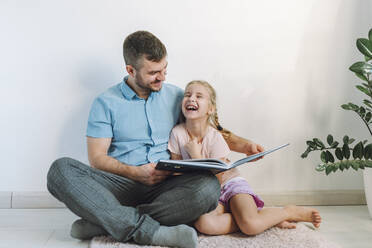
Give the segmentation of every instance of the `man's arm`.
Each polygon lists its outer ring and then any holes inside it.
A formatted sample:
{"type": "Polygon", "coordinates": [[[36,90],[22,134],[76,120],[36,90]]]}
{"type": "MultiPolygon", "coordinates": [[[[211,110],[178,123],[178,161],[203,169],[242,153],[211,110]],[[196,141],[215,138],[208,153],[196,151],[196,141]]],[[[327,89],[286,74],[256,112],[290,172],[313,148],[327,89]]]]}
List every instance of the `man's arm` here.
{"type": "MultiPolygon", "coordinates": [[[[224,137],[230,149],[230,150],[241,153],[244,153],[248,155],[252,155],[264,151],[264,149],[261,145],[257,144],[252,141],[243,138],[231,133],[228,137],[224,137]]],[[[260,159],[259,157],[257,160],[260,159]]]]}
{"type": "Polygon", "coordinates": [[[119,175],[142,183],[148,185],[153,185],[162,181],[170,174],[170,172],[157,170],[155,168],[156,164],[154,163],[145,164],[140,166],[133,166],[125,164],[112,157],[108,156],[107,153],[111,143],[111,138],[99,138],[87,137],[88,154],[88,158],[91,165],[93,167],[110,173],[119,175]]]}

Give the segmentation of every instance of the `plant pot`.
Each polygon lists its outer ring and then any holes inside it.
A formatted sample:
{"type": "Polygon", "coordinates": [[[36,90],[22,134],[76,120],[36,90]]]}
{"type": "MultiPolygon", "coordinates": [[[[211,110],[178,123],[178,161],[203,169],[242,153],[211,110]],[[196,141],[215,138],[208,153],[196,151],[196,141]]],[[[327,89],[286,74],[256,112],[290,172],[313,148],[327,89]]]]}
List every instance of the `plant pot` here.
{"type": "Polygon", "coordinates": [[[372,168],[365,168],[363,172],[364,186],[366,199],[369,212],[371,219],[372,217],[372,168]]]}

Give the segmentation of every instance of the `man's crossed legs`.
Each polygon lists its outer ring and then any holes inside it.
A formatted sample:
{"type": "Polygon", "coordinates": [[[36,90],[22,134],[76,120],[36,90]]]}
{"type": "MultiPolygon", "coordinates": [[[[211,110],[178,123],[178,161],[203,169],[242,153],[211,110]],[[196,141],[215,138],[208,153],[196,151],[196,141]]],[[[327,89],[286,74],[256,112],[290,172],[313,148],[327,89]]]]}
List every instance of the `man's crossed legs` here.
{"type": "Polygon", "coordinates": [[[124,242],[133,239],[136,243],[185,247],[196,247],[197,238],[195,230],[188,226],[179,224],[191,224],[201,215],[210,211],[216,207],[220,191],[220,186],[215,176],[210,173],[189,173],[179,176],[172,176],[160,183],[152,186],[148,186],[123,177],[90,167],[76,160],[69,158],[62,158],[55,161],[48,172],[47,185],[51,194],[64,203],[70,210],[83,219],[74,223],[75,230],[72,230],[75,237],[90,238],[96,235],[107,233],[117,240],[124,242]],[[78,233],[83,230],[88,226],[92,232],[78,233]]]}

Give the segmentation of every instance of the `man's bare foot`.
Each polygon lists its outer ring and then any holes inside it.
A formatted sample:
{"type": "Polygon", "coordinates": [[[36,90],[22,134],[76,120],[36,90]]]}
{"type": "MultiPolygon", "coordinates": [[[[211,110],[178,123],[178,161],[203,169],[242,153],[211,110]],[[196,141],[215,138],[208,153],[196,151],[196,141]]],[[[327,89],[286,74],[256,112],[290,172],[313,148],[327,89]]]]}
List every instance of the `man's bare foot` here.
{"type": "Polygon", "coordinates": [[[285,206],[284,208],[289,214],[290,218],[288,219],[289,221],[300,222],[308,222],[312,223],[317,229],[320,225],[321,221],[321,217],[319,213],[319,211],[314,208],[297,206],[293,205],[288,205],[290,206],[285,206]]]}
{"type": "Polygon", "coordinates": [[[287,221],[283,221],[279,223],[275,226],[283,229],[294,229],[296,228],[296,224],[292,222],[287,221]]]}

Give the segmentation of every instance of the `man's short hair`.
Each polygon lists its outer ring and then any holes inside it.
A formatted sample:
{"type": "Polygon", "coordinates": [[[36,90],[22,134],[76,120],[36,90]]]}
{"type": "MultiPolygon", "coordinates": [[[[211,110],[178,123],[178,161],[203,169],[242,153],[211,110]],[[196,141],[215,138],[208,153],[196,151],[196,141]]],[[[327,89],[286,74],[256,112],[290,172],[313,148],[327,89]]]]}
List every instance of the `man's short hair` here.
{"type": "Polygon", "coordinates": [[[123,52],[124,58],[126,65],[131,65],[138,70],[142,66],[142,62],[143,54],[146,59],[151,61],[158,62],[166,56],[167,52],[165,47],[163,43],[154,35],[147,31],[138,31],[129,35],[125,40],[123,44],[123,52]]]}

